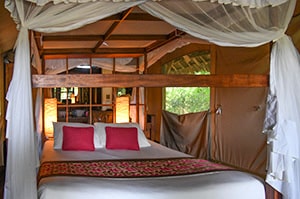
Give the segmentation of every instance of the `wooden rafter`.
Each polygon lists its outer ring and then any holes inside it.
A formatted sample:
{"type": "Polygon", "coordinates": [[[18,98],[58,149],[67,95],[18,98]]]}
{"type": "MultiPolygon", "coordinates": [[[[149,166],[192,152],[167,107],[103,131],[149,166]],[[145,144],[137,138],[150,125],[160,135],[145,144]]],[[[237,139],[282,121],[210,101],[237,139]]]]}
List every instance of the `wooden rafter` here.
{"type": "Polygon", "coordinates": [[[133,7],[123,12],[101,20],[103,21],[110,20],[114,21],[111,26],[107,29],[105,33],[100,35],[50,35],[45,35],[38,33],[36,34],[40,35],[41,42],[85,42],[83,41],[92,42],[96,43],[90,48],[46,48],[44,49],[41,45],[40,52],[40,56],[43,57],[50,55],[66,56],[71,55],[90,54],[103,55],[106,57],[110,54],[110,56],[121,57],[126,55],[141,56],[145,53],[150,52],[185,34],[184,32],[177,30],[167,34],[134,34],[128,35],[119,34],[117,35],[113,34],[116,29],[122,22],[127,21],[163,21],[147,13],[137,12],[132,11],[136,8],[133,7]],[[132,47],[120,49],[121,48],[107,47],[102,46],[105,41],[149,41],[150,45],[141,47],[132,48],[132,47]]]}
{"type": "MultiPolygon", "coordinates": [[[[95,41],[104,40],[104,39],[105,37],[105,35],[67,35],[53,36],[49,36],[47,35],[42,37],[43,41],[58,41],[56,42],[63,41],[95,41]]],[[[165,40],[169,39],[170,36],[168,35],[143,35],[137,34],[139,35],[112,35],[108,38],[105,39],[106,40],[127,40],[131,41],[142,40],[165,40]]]]}
{"type": "Polygon", "coordinates": [[[176,30],[167,35],[167,39],[162,41],[157,41],[151,45],[146,48],[145,50],[146,52],[150,52],[170,42],[177,38],[181,37],[182,35],[186,34],[185,32],[181,31],[176,29],[176,30]]]}
{"type": "MultiPolygon", "coordinates": [[[[162,20],[151,15],[147,13],[130,13],[126,18],[126,20],[135,21],[162,21],[162,20]]],[[[115,14],[115,15],[110,16],[106,18],[102,19],[103,21],[110,20],[119,20],[120,16],[119,14],[115,14]]]]}
{"type": "Polygon", "coordinates": [[[300,1],[296,1],[296,4],[295,9],[293,15],[293,17],[298,17],[300,14],[300,1]]]}
{"type": "Polygon", "coordinates": [[[69,48],[67,49],[47,49],[43,50],[43,56],[50,55],[64,55],[79,54],[77,55],[84,54],[95,54],[104,55],[113,54],[115,55],[120,54],[118,55],[127,54],[137,54],[141,55],[144,53],[144,49],[142,48],[98,48],[94,53],[93,49],[87,48],[69,48]]]}
{"type": "Polygon", "coordinates": [[[41,33],[40,33],[33,31],[34,39],[38,49],[39,54],[41,55],[43,50],[43,46],[41,33]]]}
{"type": "Polygon", "coordinates": [[[105,41],[106,40],[110,37],[113,32],[117,27],[118,26],[125,20],[128,15],[132,12],[133,8],[132,6],[130,9],[126,10],[126,11],[121,13],[120,19],[115,21],[111,26],[106,32],[104,35],[103,39],[102,39],[99,41],[98,41],[93,50],[94,53],[105,41]]]}

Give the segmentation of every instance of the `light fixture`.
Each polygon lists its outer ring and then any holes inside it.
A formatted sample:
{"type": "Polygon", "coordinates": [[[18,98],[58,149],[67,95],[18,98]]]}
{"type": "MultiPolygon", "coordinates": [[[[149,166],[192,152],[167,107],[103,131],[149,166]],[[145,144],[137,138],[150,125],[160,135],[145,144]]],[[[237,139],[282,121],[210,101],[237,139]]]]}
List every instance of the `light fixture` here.
{"type": "Polygon", "coordinates": [[[121,96],[116,98],[116,123],[124,123],[129,122],[129,100],[130,102],[129,96],[121,96]]]}
{"type": "Polygon", "coordinates": [[[79,65],[77,66],[76,67],[76,68],[85,69],[90,69],[92,67],[89,65],[79,65]]]}
{"type": "Polygon", "coordinates": [[[75,104],[76,100],[75,99],[75,95],[72,93],[70,96],[71,100],[71,104],[75,104]]]}
{"type": "Polygon", "coordinates": [[[55,98],[45,98],[44,103],[44,132],[46,137],[53,137],[53,122],[57,122],[57,99],[55,98]]]}

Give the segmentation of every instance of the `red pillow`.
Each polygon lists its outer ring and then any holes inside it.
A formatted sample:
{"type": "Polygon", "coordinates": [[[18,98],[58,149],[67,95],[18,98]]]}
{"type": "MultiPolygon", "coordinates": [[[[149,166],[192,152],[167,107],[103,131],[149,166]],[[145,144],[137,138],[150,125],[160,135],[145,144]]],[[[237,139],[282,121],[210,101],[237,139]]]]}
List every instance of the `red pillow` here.
{"type": "Polygon", "coordinates": [[[94,128],[92,127],[79,127],[63,126],[63,139],[62,150],[76,150],[93,151],[95,150],[94,143],[94,128]]]}
{"type": "Polygon", "coordinates": [[[106,128],[105,126],[106,134],[106,148],[109,149],[120,149],[135,150],[139,150],[138,137],[138,135],[137,128],[133,127],[125,128],[127,127],[111,127],[107,126],[106,128]]]}

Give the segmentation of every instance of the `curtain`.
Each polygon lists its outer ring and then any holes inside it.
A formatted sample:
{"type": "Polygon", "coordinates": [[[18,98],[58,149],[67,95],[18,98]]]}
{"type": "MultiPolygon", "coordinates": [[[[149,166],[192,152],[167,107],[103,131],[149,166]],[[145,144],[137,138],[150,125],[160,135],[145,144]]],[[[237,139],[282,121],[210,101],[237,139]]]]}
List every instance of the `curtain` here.
{"type": "Polygon", "coordinates": [[[5,1],[5,6],[11,13],[13,18],[18,25],[19,33],[15,47],[16,49],[13,75],[6,98],[8,102],[7,114],[6,116],[7,124],[6,137],[8,140],[8,146],[4,198],[8,199],[27,198],[33,199],[37,198],[36,175],[36,170],[39,165],[37,149],[37,143],[34,124],[31,83],[30,62],[30,50],[28,36],[28,30],[33,30],[43,32],[49,32],[66,31],[81,27],[86,24],[91,23],[108,16],[122,11],[136,5],[141,2],[125,3],[98,2],[79,4],[58,4],[56,5],[50,4],[40,7],[26,1],[5,1]]]}
{"type": "MultiPolygon", "coordinates": [[[[28,30],[32,30],[49,33],[72,30],[122,11],[136,5],[153,15],[160,18],[195,37],[203,39],[222,46],[258,46],[273,41],[280,41],[284,36],[285,31],[292,16],[296,0],[226,0],[219,0],[220,4],[206,1],[177,0],[151,1],[126,1],[117,0],[113,1],[63,0],[50,1],[46,0],[30,0],[36,3],[29,3],[28,1],[6,0],[5,4],[18,26],[19,34],[16,44],[15,65],[13,76],[7,96],[8,103],[7,116],[7,125],[8,151],[5,190],[5,198],[29,198],[33,199],[37,197],[35,170],[38,165],[35,142],[32,107],[30,61],[28,30]],[[249,6],[234,6],[236,4],[249,6]]],[[[300,187],[299,182],[289,178],[286,188],[282,189],[282,180],[278,178],[275,182],[279,184],[278,188],[286,198],[296,199],[300,197],[298,187],[300,187]]],[[[284,58],[279,61],[275,61],[280,51],[276,50],[272,54],[272,68],[280,68],[289,61],[284,58]]],[[[276,46],[279,50],[285,48],[292,49],[295,47],[290,43],[278,42],[276,46]]],[[[292,167],[282,167],[285,171],[300,172],[299,164],[292,167]]],[[[293,107],[293,111],[300,109],[299,103],[293,107]]],[[[299,67],[299,60],[295,60],[294,66],[299,67]]],[[[299,123],[294,117],[289,120],[299,123]]],[[[295,139],[295,143],[299,143],[299,139],[295,139]]],[[[283,100],[278,95],[277,100],[283,100]]],[[[294,99],[292,95],[287,100],[294,99]]],[[[284,130],[285,135],[290,133],[284,130]]],[[[298,78],[293,81],[300,82],[298,78]]],[[[275,95],[281,94],[275,91],[275,95]]],[[[275,87],[280,86],[279,82],[275,87]]],[[[283,156],[287,155],[284,151],[283,156]]],[[[271,163],[275,165],[276,161],[271,163]]],[[[295,133],[299,136],[299,132],[295,133]]]]}
{"type": "Polygon", "coordinates": [[[16,198],[22,196],[31,196],[32,198],[36,198],[36,168],[38,165],[38,160],[36,154],[33,116],[32,97],[30,65],[29,43],[28,38],[28,31],[23,28],[20,31],[16,46],[15,56],[19,59],[15,59],[13,75],[6,98],[9,103],[7,108],[6,117],[7,123],[6,138],[8,138],[6,171],[5,190],[10,190],[5,193],[5,198],[16,198]]]}
{"type": "Polygon", "coordinates": [[[268,98],[268,113],[265,122],[265,131],[263,131],[269,135],[268,141],[269,145],[270,160],[266,182],[270,184],[284,194],[284,198],[299,198],[300,194],[300,147],[299,143],[300,137],[299,131],[300,127],[300,111],[299,107],[300,101],[300,97],[298,93],[300,85],[299,77],[300,71],[300,56],[297,50],[291,47],[292,43],[290,39],[285,36],[274,44],[272,52],[271,68],[270,73],[270,90],[268,98]]]}
{"type": "MultiPolygon", "coordinates": [[[[281,4],[287,1],[285,0],[211,0],[211,2],[216,2],[226,4],[230,4],[228,3],[235,5],[245,6],[249,6],[251,8],[259,8],[271,5],[273,6],[281,4]]],[[[196,1],[200,1],[198,0],[193,0],[196,1]]]]}
{"type": "MultiPolygon", "coordinates": [[[[37,88],[36,96],[35,109],[35,129],[36,143],[38,154],[41,155],[43,143],[42,141],[43,137],[42,138],[43,130],[43,89],[41,88],[37,88]]],[[[37,71],[38,74],[42,74],[42,62],[40,58],[37,46],[36,41],[34,38],[34,35],[32,31],[30,36],[31,38],[31,46],[30,44],[31,50],[31,57],[33,57],[32,61],[32,65],[34,66],[37,71]]]]}
{"type": "Polygon", "coordinates": [[[162,117],[161,132],[160,143],[168,147],[191,155],[198,158],[209,159],[209,151],[208,138],[209,140],[208,132],[209,128],[208,121],[208,111],[179,115],[166,111],[162,111],[162,117]]]}
{"type": "MultiPolygon", "coordinates": [[[[258,8],[267,6],[271,5],[274,6],[279,5],[287,1],[288,0],[209,0],[212,2],[217,2],[221,4],[230,4],[244,6],[248,6],[252,8],[258,8]]],[[[35,3],[38,5],[44,5],[49,2],[53,2],[55,4],[62,3],[82,3],[87,2],[94,1],[96,0],[27,0],[35,3]]],[[[132,1],[134,0],[111,0],[113,2],[120,2],[124,1],[125,2],[132,1]]],[[[206,0],[192,0],[196,2],[203,1],[208,1],[206,0]]]]}
{"type": "Polygon", "coordinates": [[[173,1],[162,1],[156,2],[148,1],[138,7],[153,15],[164,20],[172,25],[197,38],[201,38],[221,46],[240,46],[249,47],[258,46],[280,38],[282,37],[292,16],[295,5],[295,1],[291,1],[276,7],[265,7],[258,9],[252,9],[248,7],[243,7],[205,2],[182,1],[177,0],[173,1]]]}

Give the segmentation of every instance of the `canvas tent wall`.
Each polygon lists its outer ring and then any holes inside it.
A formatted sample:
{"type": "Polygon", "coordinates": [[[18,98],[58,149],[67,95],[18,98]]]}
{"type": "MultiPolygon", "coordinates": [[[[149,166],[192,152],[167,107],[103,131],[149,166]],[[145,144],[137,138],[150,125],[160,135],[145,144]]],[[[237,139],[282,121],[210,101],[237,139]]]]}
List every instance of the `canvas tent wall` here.
{"type": "MultiPolygon", "coordinates": [[[[252,87],[211,87],[211,108],[207,112],[178,115],[162,111],[163,105],[157,102],[164,101],[161,88],[147,88],[148,113],[154,115],[156,127],[152,136],[163,144],[175,149],[194,155],[201,158],[207,158],[230,165],[237,167],[265,178],[266,174],[267,152],[267,144],[266,135],[262,133],[266,106],[266,99],[268,90],[267,86],[256,88],[252,87]],[[161,127],[160,136],[159,133],[161,127]]],[[[212,45],[205,46],[192,44],[181,49],[177,49],[174,53],[176,55],[187,54],[191,51],[211,50],[211,62],[215,63],[212,70],[214,74],[269,74],[270,48],[270,44],[263,45],[258,47],[249,48],[237,47],[224,47],[212,45]]],[[[161,65],[174,56],[173,53],[166,55],[157,63],[149,68],[149,73],[162,73],[161,65]]]]}
{"type": "MultiPolygon", "coordinates": [[[[229,164],[237,166],[256,173],[260,175],[265,175],[267,149],[266,144],[266,135],[262,135],[264,117],[266,108],[266,97],[268,92],[268,88],[216,88],[216,98],[214,106],[219,108],[222,112],[215,115],[214,120],[216,130],[212,144],[212,158],[221,162],[225,160],[229,164]],[[222,151],[228,151],[224,154],[222,151]]],[[[269,74],[270,45],[266,44],[255,48],[243,48],[221,47],[217,48],[217,61],[216,74],[226,74],[230,73],[247,74],[269,74]]]]}
{"type": "MultiPolygon", "coordinates": [[[[233,6],[229,4],[225,5],[203,1],[198,2],[186,1],[162,1],[158,2],[146,1],[137,1],[116,3],[99,1],[79,4],[58,4],[45,4],[49,1],[38,1],[38,3],[47,7],[39,7],[32,3],[20,1],[11,1],[7,0],[6,4],[16,22],[19,26],[19,35],[16,45],[15,68],[13,77],[7,97],[9,101],[7,115],[7,130],[6,135],[9,141],[8,152],[5,198],[17,198],[21,195],[27,198],[36,198],[36,186],[35,171],[38,161],[36,154],[31,94],[30,62],[28,30],[55,32],[56,31],[64,31],[76,28],[100,19],[113,13],[118,12],[136,5],[155,16],[160,18],[196,37],[208,40],[219,45],[230,46],[257,46],[274,40],[278,41],[271,55],[271,76],[283,75],[283,73],[277,73],[279,69],[294,67],[291,75],[299,74],[299,59],[293,50],[293,45],[284,34],[294,9],[296,1],[261,1],[257,4],[253,1],[244,1],[246,7],[233,6]],[[197,14],[205,8],[214,10],[215,17],[207,18],[203,21],[193,21],[193,19],[202,19],[193,16],[189,18],[187,14],[197,14]],[[219,21],[210,21],[221,14],[230,13],[229,9],[235,13],[235,18],[222,16],[219,21]],[[187,4],[194,4],[188,8],[196,9],[186,13],[179,10],[182,8],[187,8],[187,4]],[[65,11],[75,11],[80,8],[80,13],[66,15],[65,11]],[[250,20],[252,23],[238,21],[241,19],[250,20]],[[15,166],[21,164],[25,165],[20,169],[15,166]],[[293,59],[292,66],[287,62],[293,59]],[[181,17],[180,13],[185,14],[186,18],[181,17]],[[283,51],[279,51],[284,47],[288,47],[283,51]],[[219,9],[228,11],[222,13],[219,9]],[[252,17],[258,17],[256,21],[252,17]],[[238,12],[241,17],[236,16],[238,12]],[[250,5],[255,9],[250,9],[250,5]],[[75,6],[73,10],[69,8],[75,6]],[[284,9],[287,11],[278,11],[284,9]]],[[[282,127],[286,128],[293,127],[291,132],[296,132],[299,119],[294,110],[299,110],[299,100],[297,96],[295,100],[288,104],[294,109],[287,109],[288,113],[280,108],[278,124],[287,124],[281,122],[288,120],[288,124],[282,127]]],[[[282,179],[279,172],[273,171],[269,174],[275,177],[274,186],[284,193],[286,198],[296,198],[300,195],[298,190],[282,179]]],[[[284,160],[289,163],[291,154],[294,159],[293,168],[285,167],[280,168],[288,172],[288,178],[293,174],[299,175],[299,157],[298,153],[289,153],[289,151],[274,151],[279,159],[272,159],[276,161],[284,160]]],[[[273,87],[271,94],[276,95],[281,88],[283,81],[273,87]]],[[[289,178],[294,186],[299,187],[299,178],[289,178]]],[[[286,103],[286,99],[279,98],[279,107],[286,103]]],[[[297,87],[290,86],[290,96],[297,87]]],[[[296,86],[299,80],[291,78],[296,86]]],[[[293,144],[297,144],[300,139],[296,139],[293,144]]],[[[272,79],[271,85],[278,79],[272,79]]]]}

